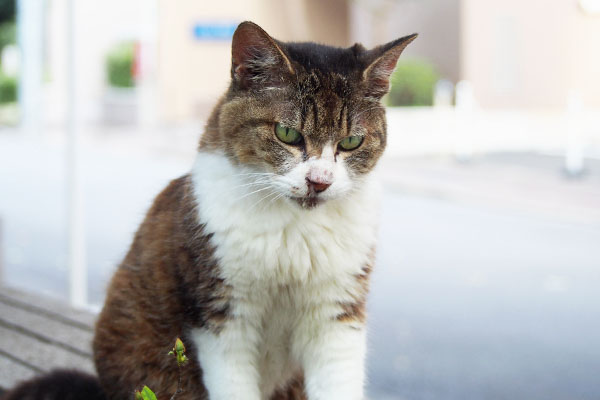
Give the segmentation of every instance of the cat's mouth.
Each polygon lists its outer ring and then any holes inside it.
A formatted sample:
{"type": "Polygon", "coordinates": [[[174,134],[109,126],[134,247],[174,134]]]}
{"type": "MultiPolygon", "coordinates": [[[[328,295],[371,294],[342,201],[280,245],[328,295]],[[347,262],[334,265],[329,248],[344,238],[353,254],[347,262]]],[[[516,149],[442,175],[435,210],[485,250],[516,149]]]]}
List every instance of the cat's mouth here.
{"type": "Polygon", "coordinates": [[[325,201],[318,197],[313,195],[308,195],[310,196],[298,197],[290,197],[291,199],[292,200],[299,204],[302,208],[304,208],[308,209],[313,208],[325,201]]]}

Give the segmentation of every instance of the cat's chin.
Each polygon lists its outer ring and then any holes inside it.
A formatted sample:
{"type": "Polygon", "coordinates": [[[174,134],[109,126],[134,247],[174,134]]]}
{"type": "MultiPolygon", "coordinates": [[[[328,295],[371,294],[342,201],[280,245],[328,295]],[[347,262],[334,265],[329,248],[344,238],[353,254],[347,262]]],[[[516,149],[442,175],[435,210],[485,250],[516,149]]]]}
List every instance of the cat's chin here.
{"type": "Polygon", "coordinates": [[[325,202],[326,201],[318,197],[311,196],[307,196],[305,197],[290,197],[291,200],[296,203],[301,207],[305,209],[312,209],[325,202]]]}

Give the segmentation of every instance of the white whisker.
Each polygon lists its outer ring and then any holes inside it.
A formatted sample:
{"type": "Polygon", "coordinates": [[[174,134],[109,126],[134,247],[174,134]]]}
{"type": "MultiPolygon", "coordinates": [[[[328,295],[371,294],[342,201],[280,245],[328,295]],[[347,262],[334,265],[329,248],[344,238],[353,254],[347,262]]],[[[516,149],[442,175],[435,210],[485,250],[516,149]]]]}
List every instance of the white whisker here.
{"type": "Polygon", "coordinates": [[[252,210],[254,207],[260,203],[265,200],[269,197],[280,192],[274,191],[273,191],[271,192],[265,196],[264,196],[256,202],[251,205],[247,210],[248,211],[252,210]]]}

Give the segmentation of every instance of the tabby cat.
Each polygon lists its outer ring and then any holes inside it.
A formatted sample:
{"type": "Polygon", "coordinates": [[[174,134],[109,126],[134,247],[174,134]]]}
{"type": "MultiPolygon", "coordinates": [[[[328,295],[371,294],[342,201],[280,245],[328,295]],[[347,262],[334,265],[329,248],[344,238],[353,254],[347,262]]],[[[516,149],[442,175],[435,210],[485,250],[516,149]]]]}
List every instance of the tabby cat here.
{"type": "Polygon", "coordinates": [[[100,383],[109,399],[131,399],[134,390],[148,384],[161,399],[167,399],[176,391],[179,371],[173,360],[165,355],[179,336],[186,344],[191,362],[181,370],[183,391],[176,399],[245,400],[291,399],[328,400],[363,400],[365,348],[365,303],[370,272],[373,266],[378,216],[378,189],[371,174],[386,145],[386,112],[379,101],[389,88],[389,78],[403,49],[417,36],[410,35],[367,51],[360,43],[344,49],[309,43],[285,43],[272,38],[256,24],[244,21],[235,31],[232,43],[231,85],[211,113],[191,173],[171,182],[155,200],[110,285],[97,325],[93,349],[100,383]]]}

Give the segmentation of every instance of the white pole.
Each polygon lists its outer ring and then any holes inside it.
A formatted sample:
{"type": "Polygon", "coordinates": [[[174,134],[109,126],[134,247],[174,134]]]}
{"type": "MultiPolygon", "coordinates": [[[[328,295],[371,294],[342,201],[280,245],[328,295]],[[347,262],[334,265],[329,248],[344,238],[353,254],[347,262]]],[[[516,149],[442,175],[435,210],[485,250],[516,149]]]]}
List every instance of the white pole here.
{"type": "Polygon", "coordinates": [[[454,85],[451,81],[444,79],[440,79],[436,84],[434,88],[434,96],[433,103],[434,107],[443,108],[451,108],[453,101],[454,85]]]}
{"type": "Polygon", "coordinates": [[[79,156],[80,152],[78,136],[77,86],[76,49],[75,10],[76,0],[67,0],[66,8],[67,16],[67,128],[67,161],[68,231],[69,296],[71,305],[80,308],[87,305],[87,273],[85,261],[85,234],[83,216],[83,205],[79,156]]]}
{"type": "Polygon", "coordinates": [[[3,222],[1,216],[0,219],[0,285],[4,285],[4,247],[3,228],[3,222]]]}
{"type": "Polygon", "coordinates": [[[21,52],[21,67],[19,91],[19,99],[21,127],[24,132],[31,135],[39,135],[40,131],[41,115],[43,51],[43,22],[44,0],[19,0],[17,4],[18,36],[19,45],[21,52]]]}
{"type": "Polygon", "coordinates": [[[152,131],[157,125],[158,121],[157,112],[158,112],[156,79],[158,28],[158,0],[146,0],[140,12],[141,27],[140,34],[140,48],[138,86],[139,122],[143,128],[152,131]]]}

